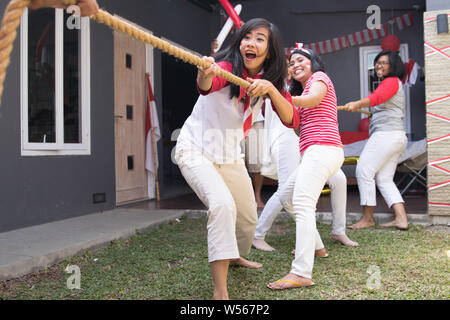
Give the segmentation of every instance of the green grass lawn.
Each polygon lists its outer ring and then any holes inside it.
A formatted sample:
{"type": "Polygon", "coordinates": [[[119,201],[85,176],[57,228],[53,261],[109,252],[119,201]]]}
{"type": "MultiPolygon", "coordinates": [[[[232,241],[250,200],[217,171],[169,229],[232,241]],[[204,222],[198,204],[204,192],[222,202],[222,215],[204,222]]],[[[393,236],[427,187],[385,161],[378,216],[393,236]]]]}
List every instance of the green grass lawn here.
{"type": "MultiPolygon", "coordinates": [[[[394,229],[374,228],[347,232],[349,237],[361,245],[356,248],[346,247],[330,239],[331,225],[318,224],[319,231],[329,254],[329,258],[316,258],[313,274],[314,287],[279,291],[274,291],[266,287],[267,283],[277,280],[289,272],[292,259],[291,251],[295,243],[295,225],[292,219],[275,223],[266,240],[278,250],[271,252],[263,252],[253,249],[248,258],[263,263],[263,269],[253,270],[235,267],[230,268],[228,279],[230,299],[426,299],[450,299],[449,255],[450,244],[448,231],[434,230],[418,226],[411,226],[409,231],[398,231],[394,229]],[[374,281],[376,275],[367,272],[373,272],[370,266],[379,267],[380,282],[374,281]]],[[[0,282],[0,298],[5,299],[190,299],[200,300],[210,299],[212,295],[212,283],[207,256],[205,218],[195,219],[182,218],[180,222],[173,222],[144,233],[139,233],[126,240],[114,241],[104,249],[69,258],[59,264],[20,278],[0,282]],[[70,290],[66,284],[70,275],[64,271],[67,265],[77,265],[81,272],[81,288],[70,290]]]]}

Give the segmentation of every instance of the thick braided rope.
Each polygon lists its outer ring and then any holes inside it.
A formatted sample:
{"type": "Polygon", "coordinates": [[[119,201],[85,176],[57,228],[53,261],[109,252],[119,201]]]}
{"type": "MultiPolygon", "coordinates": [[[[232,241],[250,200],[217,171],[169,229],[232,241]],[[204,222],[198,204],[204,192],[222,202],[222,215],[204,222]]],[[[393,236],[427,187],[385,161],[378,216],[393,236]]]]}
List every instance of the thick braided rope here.
{"type": "MultiPolygon", "coordinates": [[[[20,24],[21,17],[25,9],[30,4],[31,0],[11,0],[6,9],[2,21],[0,29],[0,106],[4,87],[4,81],[6,77],[6,70],[10,63],[10,57],[13,47],[13,43],[17,35],[17,29],[20,24]]],[[[63,0],[64,4],[67,5],[75,4],[77,0],[63,0]]]]}
{"type": "MultiPolygon", "coordinates": [[[[115,30],[121,31],[133,38],[140,40],[153,46],[188,63],[204,68],[210,67],[210,63],[195,55],[141,30],[113,16],[107,12],[100,9],[98,13],[90,18],[106,25],[115,30]]],[[[20,20],[24,10],[30,4],[31,0],[11,0],[7,7],[2,22],[0,32],[0,106],[3,90],[3,86],[6,75],[6,70],[10,62],[10,54],[13,48],[13,43],[17,35],[17,29],[20,24],[20,20]]],[[[250,86],[250,83],[235,75],[221,68],[219,76],[237,85],[247,88],[250,86]]],[[[63,0],[65,5],[71,5],[76,4],[77,0],[63,0]]]]}
{"type": "Polygon", "coordinates": [[[11,0],[6,9],[1,25],[0,32],[0,105],[3,91],[3,86],[6,75],[6,70],[10,63],[10,54],[13,48],[13,43],[17,35],[17,28],[20,24],[20,20],[23,12],[30,2],[30,0],[11,0]]]}
{"type": "MultiPolygon", "coordinates": [[[[357,112],[369,115],[369,116],[373,114],[372,113],[368,111],[359,109],[358,108],[357,112]]],[[[346,107],[344,106],[339,106],[336,108],[340,111],[346,111],[346,107]]]]}
{"type": "MultiPolygon", "coordinates": [[[[98,13],[90,17],[98,22],[106,25],[115,30],[120,31],[134,38],[149,44],[158,49],[182,60],[190,64],[192,64],[198,67],[207,68],[212,64],[204,60],[200,57],[173,45],[168,42],[141,30],[113,16],[107,12],[100,9],[98,13]]],[[[225,70],[221,69],[219,75],[220,77],[224,78],[230,82],[242,87],[247,88],[251,85],[249,82],[225,70]]]]}

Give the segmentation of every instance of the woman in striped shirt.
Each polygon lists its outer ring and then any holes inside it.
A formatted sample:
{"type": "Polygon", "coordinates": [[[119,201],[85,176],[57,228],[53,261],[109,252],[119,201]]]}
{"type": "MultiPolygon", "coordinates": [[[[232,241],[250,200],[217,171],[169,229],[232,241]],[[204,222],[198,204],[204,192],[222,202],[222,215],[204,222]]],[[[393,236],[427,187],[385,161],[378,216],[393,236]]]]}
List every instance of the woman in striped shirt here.
{"type": "MultiPolygon", "coordinates": [[[[322,70],[320,60],[314,52],[303,48],[292,51],[290,58],[290,66],[294,80],[290,92],[293,96],[292,101],[297,108],[291,105],[279,103],[270,93],[276,90],[268,90],[274,109],[286,126],[293,128],[300,126],[300,138],[299,142],[301,161],[298,167],[285,185],[294,184],[294,191],[288,192],[281,198],[285,208],[291,207],[290,211],[294,213],[296,224],[296,245],[295,256],[290,273],[281,279],[269,284],[269,288],[280,290],[314,285],[312,278],[315,251],[323,247],[316,226],[315,214],[317,201],[325,184],[340,168],[344,159],[343,146],[340,139],[337,120],[337,102],[333,84],[329,78],[322,70]]],[[[252,86],[256,83],[262,80],[254,80],[252,86]]],[[[249,87],[248,92],[252,93],[253,89],[249,87]]]]}

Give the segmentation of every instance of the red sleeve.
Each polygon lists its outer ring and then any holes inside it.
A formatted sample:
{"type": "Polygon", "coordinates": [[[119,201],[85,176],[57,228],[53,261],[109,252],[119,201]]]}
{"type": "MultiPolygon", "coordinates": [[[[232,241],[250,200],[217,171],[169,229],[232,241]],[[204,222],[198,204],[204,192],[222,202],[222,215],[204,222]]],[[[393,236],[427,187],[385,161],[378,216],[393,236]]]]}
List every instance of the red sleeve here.
{"type": "MultiPolygon", "coordinates": [[[[293,109],[293,122],[292,124],[288,124],[282,121],[280,117],[280,119],[283,124],[287,127],[290,128],[294,128],[298,127],[300,123],[300,119],[299,115],[298,108],[295,107],[292,102],[292,97],[290,93],[284,90],[281,93],[289,102],[291,105],[293,109]]],[[[276,108],[273,104],[273,101],[272,104],[272,108],[277,115],[279,116],[279,115],[276,108]]]]}
{"type": "Polygon", "coordinates": [[[368,97],[370,101],[370,105],[371,107],[382,104],[390,99],[398,92],[399,88],[399,82],[397,77],[388,77],[382,81],[374,92],[370,95],[368,97]]]}
{"type": "MultiPolygon", "coordinates": [[[[225,87],[228,83],[229,82],[225,79],[217,76],[213,78],[212,86],[211,86],[210,90],[206,91],[201,90],[198,86],[198,80],[197,83],[197,89],[199,94],[203,95],[207,95],[215,91],[217,91],[225,87]]],[[[226,61],[222,61],[217,63],[221,68],[231,73],[232,73],[232,64],[226,61]]]]}

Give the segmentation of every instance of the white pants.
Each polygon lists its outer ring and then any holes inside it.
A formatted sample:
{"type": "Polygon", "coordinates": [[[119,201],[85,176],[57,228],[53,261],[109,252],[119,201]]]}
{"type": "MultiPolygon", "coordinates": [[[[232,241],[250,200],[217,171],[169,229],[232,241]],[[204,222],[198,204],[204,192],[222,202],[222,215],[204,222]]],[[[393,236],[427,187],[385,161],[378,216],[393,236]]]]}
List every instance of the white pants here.
{"type": "MultiPolygon", "coordinates": [[[[300,155],[298,149],[298,137],[293,131],[284,133],[278,138],[272,151],[276,154],[273,158],[277,158],[278,182],[278,189],[267,202],[259,217],[254,238],[263,240],[270,229],[276,217],[283,208],[283,203],[286,203],[285,210],[292,214],[292,196],[294,189],[296,179],[296,175],[291,176],[300,163],[300,155]],[[284,199],[282,204],[281,198],[284,199]]],[[[346,217],[347,187],[346,176],[340,168],[327,182],[331,190],[331,204],[333,216],[332,233],[336,235],[345,235],[346,217]]]]}
{"type": "Polygon", "coordinates": [[[296,222],[296,245],[295,258],[292,264],[291,273],[307,278],[311,279],[314,262],[314,251],[317,250],[317,238],[316,219],[315,215],[317,202],[319,198],[324,185],[340,168],[344,159],[344,153],[342,148],[324,145],[312,145],[303,154],[300,164],[296,170],[291,176],[288,181],[295,176],[295,185],[291,202],[288,197],[282,197],[281,201],[285,208],[291,207],[289,211],[292,211],[296,222]]]}
{"type": "Polygon", "coordinates": [[[207,233],[208,245],[208,258],[209,262],[228,259],[235,259],[249,254],[257,222],[257,207],[251,181],[244,163],[242,159],[230,164],[218,164],[211,161],[198,149],[185,149],[177,144],[175,159],[184,178],[208,209],[207,233]]]}
{"type": "Polygon", "coordinates": [[[376,131],[371,135],[364,148],[360,156],[356,169],[356,175],[360,196],[360,204],[363,206],[376,206],[376,185],[389,207],[396,203],[404,203],[403,199],[393,180],[397,165],[397,161],[405,149],[407,144],[407,138],[404,131],[376,131]]]}

